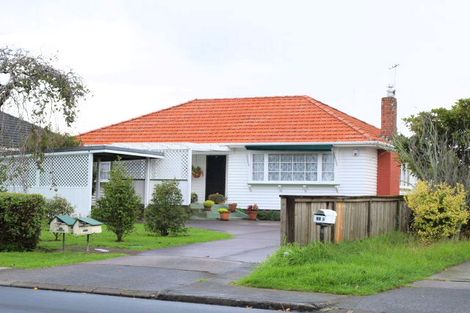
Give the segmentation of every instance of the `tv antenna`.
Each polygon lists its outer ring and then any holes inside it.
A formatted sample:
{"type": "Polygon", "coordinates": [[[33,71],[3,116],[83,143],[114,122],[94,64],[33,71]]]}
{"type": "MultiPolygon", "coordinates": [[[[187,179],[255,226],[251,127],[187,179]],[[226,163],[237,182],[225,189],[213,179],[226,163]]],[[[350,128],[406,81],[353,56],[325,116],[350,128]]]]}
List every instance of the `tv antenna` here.
{"type": "Polygon", "coordinates": [[[391,96],[394,97],[396,92],[396,86],[397,70],[400,64],[393,64],[392,66],[388,68],[390,72],[391,70],[393,74],[393,79],[391,83],[389,83],[387,90],[387,96],[391,96]]]}

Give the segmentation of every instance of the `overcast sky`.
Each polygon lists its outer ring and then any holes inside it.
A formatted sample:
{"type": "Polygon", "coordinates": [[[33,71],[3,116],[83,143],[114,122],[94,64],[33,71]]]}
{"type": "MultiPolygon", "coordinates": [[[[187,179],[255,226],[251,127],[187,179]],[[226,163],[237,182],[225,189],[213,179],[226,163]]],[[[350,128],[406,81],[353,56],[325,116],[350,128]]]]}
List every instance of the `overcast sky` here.
{"type": "Polygon", "coordinates": [[[385,95],[387,84],[393,80],[393,72],[387,69],[394,64],[399,64],[396,82],[400,118],[439,106],[449,107],[459,98],[470,97],[470,1],[272,1],[241,0],[187,1],[42,1],[0,0],[0,46],[27,49],[35,53],[59,56],[59,67],[71,68],[82,77],[93,95],[80,105],[79,119],[70,132],[78,133],[115,123],[197,98],[207,98],[288,95],[308,95],[380,127],[380,98],[385,95]]]}

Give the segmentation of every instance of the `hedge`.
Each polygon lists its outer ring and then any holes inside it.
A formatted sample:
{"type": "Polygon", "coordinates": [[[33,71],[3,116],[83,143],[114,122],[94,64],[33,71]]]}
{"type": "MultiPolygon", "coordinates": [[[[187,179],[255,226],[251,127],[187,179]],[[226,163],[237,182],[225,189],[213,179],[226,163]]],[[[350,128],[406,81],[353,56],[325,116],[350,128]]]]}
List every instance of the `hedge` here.
{"type": "Polygon", "coordinates": [[[34,249],[38,243],[41,229],[41,224],[44,214],[44,210],[45,200],[43,196],[35,194],[5,193],[0,193],[0,251],[22,251],[34,249]]]}

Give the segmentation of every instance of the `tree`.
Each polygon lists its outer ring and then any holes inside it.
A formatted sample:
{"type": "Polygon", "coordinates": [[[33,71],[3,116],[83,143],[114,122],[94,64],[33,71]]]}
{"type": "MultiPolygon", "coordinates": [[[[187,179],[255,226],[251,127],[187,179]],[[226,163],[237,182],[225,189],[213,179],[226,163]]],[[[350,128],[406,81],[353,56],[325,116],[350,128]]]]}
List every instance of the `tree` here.
{"type": "Polygon", "coordinates": [[[185,222],[189,219],[189,215],[182,205],[183,199],[181,192],[178,186],[178,182],[174,180],[157,185],[152,196],[151,202],[148,206],[145,213],[145,226],[148,231],[159,234],[162,236],[167,236],[171,233],[176,234],[186,231],[185,222]]]}
{"type": "Polygon", "coordinates": [[[109,229],[116,234],[118,243],[122,241],[124,236],[125,235],[133,231],[137,216],[137,211],[141,204],[140,198],[136,194],[131,178],[127,174],[121,162],[114,162],[110,174],[110,180],[104,187],[104,196],[97,201],[96,216],[100,216],[109,229]]]}
{"type": "Polygon", "coordinates": [[[85,97],[88,92],[80,77],[70,70],[64,71],[54,67],[52,63],[55,59],[41,56],[35,56],[22,49],[14,50],[7,48],[0,48],[0,110],[13,106],[20,116],[27,116],[33,124],[38,126],[33,128],[32,134],[20,151],[31,153],[37,157],[48,148],[55,148],[60,135],[50,131],[50,121],[51,115],[58,113],[62,115],[67,126],[71,126],[76,118],[78,102],[85,97]]]}
{"type": "Polygon", "coordinates": [[[450,109],[440,108],[418,114],[405,119],[406,124],[412,133],[410,137],[399,135],[394,138],[394,143],[402,163],[406,163],[417,178],[428,181],[433,185],[445,183],[455,186],[460,183],[464,186],[466,190],[470,190],[470,99],[461,99],[450,109]]]}
{"type": "MultiPolygon", "coordinates": [[[[432,190],[441,184],[448,184],[453,187],[462,184],[465,190],[470,191],[470,99],[461,99],[450,109],[440,108],[418,114],[405,119],[406,125],[412,133],[409,137],[400,134],[394,138],[394,144],[401,162],[407,164],[413,174],[420,180],[429,182],[432,190]]],[[[470,197],[467,192],[466,208],[470,209],[470,197]]],[[[470,223],[464,227],[464,233],[470,233],[470,223]]]]}

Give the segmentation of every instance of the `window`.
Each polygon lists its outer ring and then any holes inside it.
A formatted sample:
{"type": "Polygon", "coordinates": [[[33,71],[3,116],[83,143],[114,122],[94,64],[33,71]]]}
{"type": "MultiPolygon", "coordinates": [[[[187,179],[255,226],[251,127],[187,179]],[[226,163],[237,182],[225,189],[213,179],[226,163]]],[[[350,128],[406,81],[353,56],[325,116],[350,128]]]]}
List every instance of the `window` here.
{"type": "Polygon", "coordinates": [[[334,181],[334,158],[332,154],[322,154],[322,181],[334,181]]]}
{"type": "Polygon", "coordinates": [[[411,174],[409,169],[407,165],[406,164],[402,164],[401,167],[401,175],[400,184],[401,186],[405,186],[407,187],[412,186],[411,179],[411,174]]]}
{"type": "Polygon", "coordinates": [[[264,180],[264,155],[262,154],[254,154],[253,157],[253,168],[252,166],[253,180],[256,181],[260,181],[264,180]]]}
{"type": "Polygon", "coordinates": [[[100,173],[99,178],[100,176],[100,181],[106,181],[110,179],[111,163],[112,162],[101,162],[100,165],[100,173]]]}
{"type": "Polygon", "coordinates": [[[252,181],[259,181],[311,182],[318,181],[334,181],[334,158],[332,154],[323,154],[311,153],[285,154],[279,153],[277,154],[253,154],[252,163],[252,181]],[[323,169],[322,173],[319,172],[319,163],[320,161],[323,169]]]}

